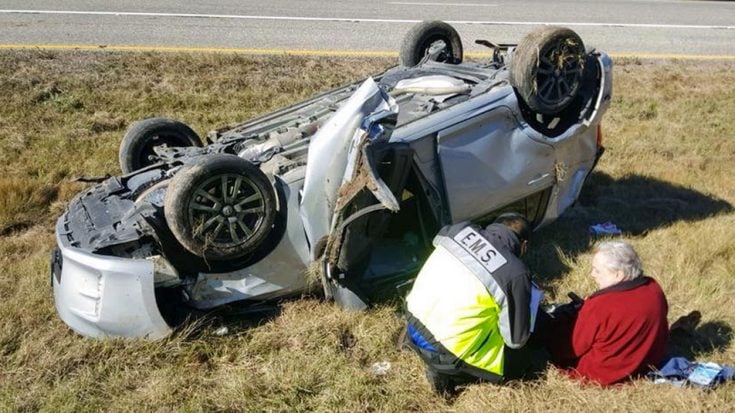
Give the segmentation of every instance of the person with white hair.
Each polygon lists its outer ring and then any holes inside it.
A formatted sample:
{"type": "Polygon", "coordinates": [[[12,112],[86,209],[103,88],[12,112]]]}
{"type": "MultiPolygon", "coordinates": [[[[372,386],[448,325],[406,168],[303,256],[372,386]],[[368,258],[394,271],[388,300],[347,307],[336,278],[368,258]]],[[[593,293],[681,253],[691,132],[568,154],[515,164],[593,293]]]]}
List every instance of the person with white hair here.
{"type": "Polygon", "coordinates": [[[556,325],[550,349],[555,362],[573,376],[604,385],[614,384],[643,373],[662,362],[668,337],[667,311],[668,306],[664,293],[656,281],[644,274],[640,258],[631,245],[622,241],[605,241],[596,246],[592,260],[591,276],[601,288],[584,300],[575,317],[556,325]]]}

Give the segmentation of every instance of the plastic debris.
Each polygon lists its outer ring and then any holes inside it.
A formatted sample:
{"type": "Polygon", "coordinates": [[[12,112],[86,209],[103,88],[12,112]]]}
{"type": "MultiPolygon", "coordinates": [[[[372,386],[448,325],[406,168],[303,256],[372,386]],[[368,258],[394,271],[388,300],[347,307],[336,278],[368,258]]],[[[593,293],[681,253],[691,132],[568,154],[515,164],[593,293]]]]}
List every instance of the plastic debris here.
{"type": "Polygon", "coordinates": [[[721,366],[715,363],[708,362],[697,365],[686,379],[693,384],[702,387],[712,387],[717,383],[716,381],[723,369],[721,366]]]}
{"type": "Polygon", "coordinates": [[[216,330],[215,329],[214,335],[219,336],[224,336],[228,334],[229,333],[229,329],[225,326],[224,326],[222,327],[221,327],[216,330]]]}
{"type": "Polygon", "coordinates": [[[381,361],[383,362],[379,362],[373,363],[369,369],[370,372],[375,375],[378,376],[386,375],[391,368],[391,363],[387,361],[381,361]]]}
{"type": "Polygon", "coordinates": [[[622,230],[615,224],[610,221],[604,223],[600,224],[596,224],[589,227],[590,234],[598,235],[622,235],[622,230]]]}
{"type": "Polygon", "coordinates": [[[673,357],[659,370],[648,373],[648,377],[653,380],[655,384],[669,384],[676,387],[683,387],[688,384],[698,387],[707,389],[711,389],[724,382],[735,378],[735,368],[729,366],[725,366],[709,362],[697,363],[699,362],[691,362],[682,357],[673,357]]]}
{"type": "Polygon", "coordinates": [[[685,386],[688,380],[684,379],[671,379],[660,377],[654,379],[654,384],[668,384],[672,386],[677,388],[681,388],[685,386]]]}

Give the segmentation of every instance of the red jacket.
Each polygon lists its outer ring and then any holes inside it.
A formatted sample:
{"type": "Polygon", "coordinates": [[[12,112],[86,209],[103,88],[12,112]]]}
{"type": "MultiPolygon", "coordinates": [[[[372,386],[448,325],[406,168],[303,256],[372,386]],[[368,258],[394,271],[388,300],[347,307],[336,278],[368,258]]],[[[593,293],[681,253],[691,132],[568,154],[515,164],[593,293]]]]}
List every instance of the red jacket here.
{"type": "Polygon", "coordinates": [[[572,328],[571,341],[567,340],[565,346],[555,345],[555,357],[567,358],[572,368],[571,374],[605,385],[620,382],[632,375],[645,372],[651,366],[656,366],[663,360],[668,333],[667,313],[668,307],[664,294],[659,285],[651,278],[642,276],[634,280],[620,283],[598,291],[587,298],[580,310],[572,328]]]}

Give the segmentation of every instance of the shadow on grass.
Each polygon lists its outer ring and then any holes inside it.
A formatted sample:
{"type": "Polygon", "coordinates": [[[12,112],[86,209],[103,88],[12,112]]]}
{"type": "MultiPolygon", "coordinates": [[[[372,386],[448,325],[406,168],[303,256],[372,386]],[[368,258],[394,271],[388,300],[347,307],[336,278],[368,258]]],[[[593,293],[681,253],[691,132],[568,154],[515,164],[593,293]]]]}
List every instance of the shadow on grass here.
{"type": "Polygon", "coordinates": [[[171,289],[157,289],[156,294],[158,308],[167,324],[175,327],[178,333],[190,338],[196,338],[208,332],[216,330],[222,327],[226,327],[229,333],[248,329],[273,320],[281,314],[281,303],[295,298],[284,298],[276,301],[250,302],[237,302],[220,306],[209,310],[200,310],[189,307],[182,303],[182,292],[177,288],[171,289]]]}
{"type": "Polygon", "coordinates": [[[225,326],[231,331],[246,330],[268,322],[272,321],[281,315],[282,309],[281,304],[289,300],[286,299],[277,301],[249,304],[236,302],[229,305],[223,306],[207,313],[206,317],[211,320],[213,326],[225,326]]]}
{"type": "Polygon", "coordinates": [[[244,304],[236,305],[225,305],[209,310],[200,310],[179,306],[176,310],[162,313],[168,324],[174,327],[174,334],[185,337],[185,340],[190,340],[207,337],[211,335],[225,336],[247,330],[275,320],[282,313],[280,303],[252,303],[248,306],[244,304]]]}
{"type": "Polygon", "coordinates": [[[667,354],[674,356],[681,356],[691,360],[699,359],[700,357],[704,357],[716,351],[721,351],[728,348],[734,337],[733,329],[726,323],[722,321],[710,321],[702,324],[694,331],[690,333],[679,331],[672,331],[667,348],[667,354]]]}
{"type": "Polygon", "coordinates": [[[527,261],[530,267],[541,280],[552,280],[564,275],[570,268],[564,263],[564,256],[572,258],[591,249],[597,237],[591,235],[588,230],[591,225],[612,221],[623,231],[624,235],[642,235],[649,231],[667,226],[680,221],[691,222],[717,215],[732,212],[734,207],[724,200],[699,192],[693,189],[676,185],[650,177],[631,175],[617,180],[602,172],[592,172],[581,194],[577,205],[569,210],[555,222],[537,232],[533,238],[527,261]]]}

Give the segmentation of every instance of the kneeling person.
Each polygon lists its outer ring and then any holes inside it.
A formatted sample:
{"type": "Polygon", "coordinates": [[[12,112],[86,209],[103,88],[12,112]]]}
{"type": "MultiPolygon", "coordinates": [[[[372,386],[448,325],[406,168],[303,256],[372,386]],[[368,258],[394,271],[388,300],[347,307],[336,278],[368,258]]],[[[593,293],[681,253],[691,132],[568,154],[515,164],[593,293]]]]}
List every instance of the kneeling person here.
{"type": "Polygon", "coordinates": [[[503,381],[506,371],[506,347],[513,349],[522,347],[530,337],[530,323],[531,275],[525,264],[518,258],[526,252],[530,230],[527,220],[518,214],[504,214],[484,230],[465,223],[443,228],[434,240],[435,250],[422,268],[407,299],[409,343],[427,365],[427,377],[437,393],[451,393],[457,385],[479,380],[497,383],[503,381]]]}

